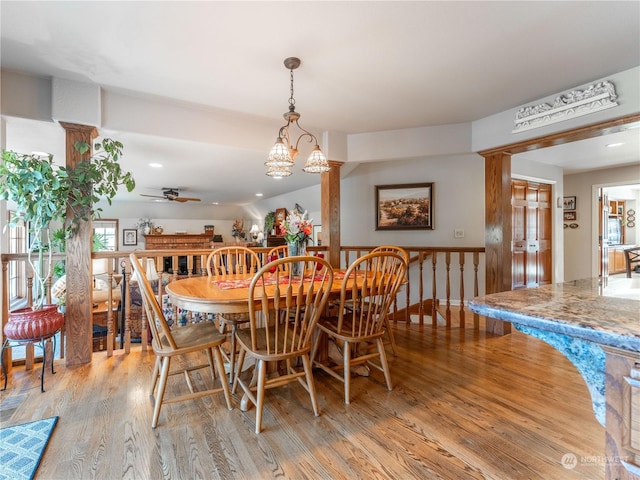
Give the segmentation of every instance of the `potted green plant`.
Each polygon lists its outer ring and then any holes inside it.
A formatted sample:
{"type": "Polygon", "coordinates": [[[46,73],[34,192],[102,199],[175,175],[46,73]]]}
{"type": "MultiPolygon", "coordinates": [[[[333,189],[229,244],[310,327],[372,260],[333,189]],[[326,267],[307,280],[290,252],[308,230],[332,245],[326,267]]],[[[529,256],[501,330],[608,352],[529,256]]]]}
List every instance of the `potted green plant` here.
{"type": "Polygon", "coordinates": [[[271,234],[274,228],[275,224],[275,211],[271,211],[266,214],[264,221],[264,230],[267,234],[271,234]]]}
{"type": "MultiPolygon", "coordinates": [[[[29,309],[20,309],[11,313],[22,313],[27,310],[45,310],[46,286],[52,272],[53,237],[50,230],[52,223],[61,222],[65,239],[76,235],[80,222],[99,217],[101,209],[95,205],[101,200],[105,200],[110,204],[120,185],[124,185],[131,192],[136,185],[130,172],[124,172],[118,161],[122,154],[123,143],[105,138],[101,143],[94,144],[96,154],[89,157],[90,145],[84,142],[76,142],[74,147],[84,158],[73,168],[54,165],[52,155],[45,157],[34,154],[23,154],[4,150],[0,170],[0,199],[12,200],[16,205],[16,213],[10,221],[11,226],[23,221],[29,229],[31,240],[28,247],[28,259],[34,275],[34,285],[33,306],[29,309]],[[74,213],[72,220],[67,218],[67,208],[74,213]]],[[[30,332],[22,332],[22,338],[37,338],[32,325],[30,332]]],[[[7,333],[8,323],[4,333],[10,338],[21,338],[17,332],[7,333]]]]}

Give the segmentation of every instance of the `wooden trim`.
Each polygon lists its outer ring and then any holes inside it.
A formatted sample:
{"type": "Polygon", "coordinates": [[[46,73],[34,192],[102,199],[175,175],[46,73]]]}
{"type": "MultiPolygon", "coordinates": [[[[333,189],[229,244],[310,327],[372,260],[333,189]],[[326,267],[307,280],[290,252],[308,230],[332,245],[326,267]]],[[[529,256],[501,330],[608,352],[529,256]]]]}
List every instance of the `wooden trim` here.
{"type": "Polygon", "coordinates": [[[340,169],[343,164],[343,162],[329,160],[330,171],[321,174],[321,224],[323,227],[323,246],[328,246],[328,262],[335,268],[340,267],[340,249],[341,243],[340,234],[340,169]]]}
{"type": "Polygon", "coordinates": [[[632,128],[637,127],[636,123],[640,122],[640,113],[636,113],[616,119],[560,132],[502,146],[496,148],[479,151],[478,154],[484,157],[499,153],[504,153],[512,155],[525,152],[559,145],[624,131],[632,128]]]}
{"type": "MultiPolygon", "coordinates": [[[[90,363],[92,358],[92,275],[91,254],[93,233],[92,220],[85,222],[80,222],[77,234],[67,240],[66,272],[67,306],[65,317],[65,326],[67,339],[66,366],[90,363]]],[[[92,153],[93,140],[99,135],[95,126],[89,126],[60,122],[61,126],[65,129],[66,139],[66,166],[71,169],[83,158],[74,146],[77,141],[85,142],[92,146],[87,157],[92,153]]],[[[67,209],[67,219],[72,219],[74,211],[67,209]]]]}
{"type": "MultiPolygon", "coordinates": [[[[511,172],[511,155],[623,131],[636,126],[640,121],[640,112],[615,119],[528,140],[477,152],[485,158],[485,215],[486,219],[485,230],[486,258],[486,293],[493,293],[511,289],[511,257],[510,253],[512,237],[511,226],[511,217],[509,205],[511,194],[510,188],[511,172]]],[[[502,329],[487,318],[487,332],[496,327],[502,329]]],[[[506,327],[506,322],[498,322],[506,327]]]]}

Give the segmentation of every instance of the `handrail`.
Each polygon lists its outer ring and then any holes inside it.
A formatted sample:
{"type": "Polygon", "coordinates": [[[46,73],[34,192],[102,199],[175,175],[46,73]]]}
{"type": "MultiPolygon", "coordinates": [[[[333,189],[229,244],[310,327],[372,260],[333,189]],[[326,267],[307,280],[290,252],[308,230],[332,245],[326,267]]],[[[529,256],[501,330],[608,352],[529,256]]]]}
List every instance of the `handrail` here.
{"type": "MultiPolygon", "coordinates": [[[[472,296],[478,296],[483,288],[479,278],[479,272],[484,269],[484,247],[410,246],[402,246],[410,255],[407,283],[403,293],[396,298],[392,318],[395,324],[415,320],[423,326],[425,317],[431,317],[431,325],[435,328],[442,325],[450,329],[453,310],[458,306],[459,328],[465,328],[465,314],[466,292],[472,292],[472,296]]],[[[140,328],[142,348],[147,349],[147,321],[142,310],[140,318],[131,318],[131,268],[128,255],[130,251],[105,252],[92,252],[91,259],[110,259],[109,280],[114,276],[122,276],[122,301],[120,319],[113,319],[108,315],[108,335],[117,335],[119,326],[121,331],[120,347],[129,353],[131,345],[132,321],[141,322],[140,328]]],[[[211,249],[160,249],[156,250],[138,250],[144,258],[155,258],[154,266],[160,278],[178,279],[179,257],[187,257],[187,276],[207,275],[203,267],[211,249]],[[165,258],[169,258],[170,267],[165,271],[165,258]]],[[[6,324],[8,317],[7,281],[8,263],[12,261],[27,261],[27,254],[1,254],[0,258],[2,262],[3,273],[1,281],[2,293],[4,299],[2,313],[2,328],[6,324]]],[[[340,268],[345,268],[356,258],[373,250],[377,246],[341,246],[340,268]]],[[[263,258],[271,248],[265,247],[251,247],[263,258]]],[[[156,294],[162,299],[164,286],[161,280],[156,287],[156,294]]],[[[326,250],[326,247],[307,247],[311,254],[326,250]]],[[[479,317],[474,314],[474,329],[479,329],[479,317]]],[[[107,340],[107,354],[112,355],[112,342],[107,340]]],[[[65,259],[64,254],[55,254],[54,259],[65,259]]]]}

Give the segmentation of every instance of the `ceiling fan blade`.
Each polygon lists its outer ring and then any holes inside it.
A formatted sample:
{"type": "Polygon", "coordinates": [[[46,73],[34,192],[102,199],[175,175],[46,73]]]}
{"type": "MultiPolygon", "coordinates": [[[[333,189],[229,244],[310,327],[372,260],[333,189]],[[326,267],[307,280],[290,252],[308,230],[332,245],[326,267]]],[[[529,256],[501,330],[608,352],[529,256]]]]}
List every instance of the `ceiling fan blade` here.
{"type": "Polygon", "coordinates": [[[196,201],[200,201],[202,200],[198,198],[188,197],[177,197],[173,199],[179,202],[196,201]]]}
{"type": "Polygon", "coordinates": [[[140,196],[143,196],[153,198],[166,199],[166,197],[164,196],[151,195],[145,194],[140,194],[140,196]]]}

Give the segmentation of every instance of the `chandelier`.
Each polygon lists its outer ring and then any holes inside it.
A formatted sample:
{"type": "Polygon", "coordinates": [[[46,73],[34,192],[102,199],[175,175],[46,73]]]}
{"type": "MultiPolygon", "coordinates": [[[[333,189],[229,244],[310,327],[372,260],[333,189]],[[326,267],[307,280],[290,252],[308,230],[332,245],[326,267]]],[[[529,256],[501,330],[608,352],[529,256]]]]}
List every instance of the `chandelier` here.
{"type": "Polygon", "coordinates": [[[311,133],[300,126],[298,122],[300,115],[295,109],[294,88],[294,78],[293,71],[299,67],[301,62],[299,58],[289,57],[284,60],[285,67],[290,70],[290,87],[289,110],[283,116],[287,123],[280,129],[276,142],[270,152],[266,164],[267,168],[266,175],[277,178],[290,176],[298,151],[300,140],[304,138],[310,143],[314,143],[315,145],[302,170],[307,173],[320,173],[327,172],[330,168],[327,159],[320,148],[316,137],[311,133]],[[295,124],[302,132],[294,142],[290,135],[289,127],[295,124]]]}

